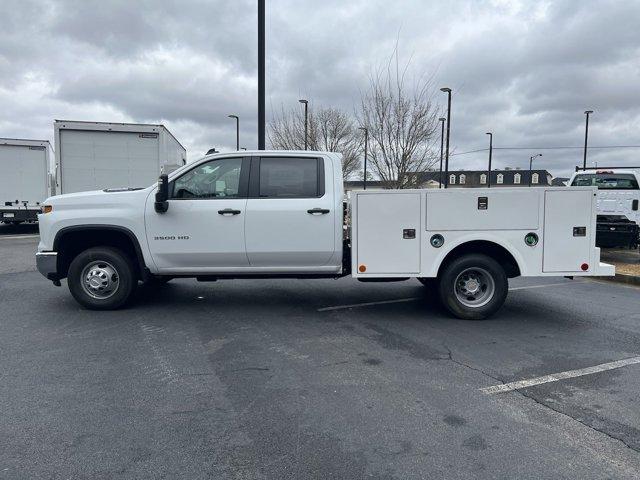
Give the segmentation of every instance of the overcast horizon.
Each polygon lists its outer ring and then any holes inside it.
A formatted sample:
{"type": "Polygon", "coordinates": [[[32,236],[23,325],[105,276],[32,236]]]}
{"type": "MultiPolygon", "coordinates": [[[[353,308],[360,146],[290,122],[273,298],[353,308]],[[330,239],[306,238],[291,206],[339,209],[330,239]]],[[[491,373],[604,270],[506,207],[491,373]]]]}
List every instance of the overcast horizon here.
{"type": "MultiPolygon", "coordinates": [[[[267,2],[267,119],[282,108],[298,107],[297,98],[308,98],[311,104],[354,111],[371,71],[386,63],[397,41],[401,62],[410,62],[409,78],[432,78],[437,100],[444,109],[446,98],[436,87],[448,86],[453,89],[451,144],[456,153],[488,148],[487,131],[494,132],[494,168],[528,168],[529,155],[544,154],[534,164],[558,176],[567,176],[582,161],[584,136],[584,110],[595,110],[590,120],[589,145],[593,147],[616,145],[640,145],[640,63],[640,2],[574,1],[559,2],[491,1],[428,2],[408,0],[391,3],[379,1],[323,2],[276,0],[267,2]],[[521,150],[499,150],[505,147],[526,147],[521,150]],[[577,149],[546,149],[559,146],[577,149]]],[[[53,119],[165,124],[186,148],[191,161],[213,146],[223,151],[235,149],[235,122],[226,115],[237,114],[241,119],[241,146],[253,149],[257,144],[257,14],[255,1],[132,2],[120,1],[4,1],[0,26],[0,137],[53,139],[53,119]]],[[[591,149],[588,164],[640,166],[640,148],[591,149]]],[[[487,151],[451,156],[450,169],[486,169],[487,151]]]]}

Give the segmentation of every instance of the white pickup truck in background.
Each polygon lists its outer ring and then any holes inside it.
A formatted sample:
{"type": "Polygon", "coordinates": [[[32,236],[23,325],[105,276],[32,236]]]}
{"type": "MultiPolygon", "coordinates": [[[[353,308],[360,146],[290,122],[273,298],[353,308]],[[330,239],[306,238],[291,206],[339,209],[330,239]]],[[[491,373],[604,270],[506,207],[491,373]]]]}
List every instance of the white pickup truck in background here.
{"type": "Polygon", "coordinates": [[[350,275],[361,281],[390,281],[415,278],[438,293],[438,298],[452,314],[465,319],[484,319],[501,308],[508,291],[508,278],[519,276],[575,276],[614,275],[614,267],[600,263],[600,251],[595,246],[596,188],[464,189],[385,190],[353,192],[344,215],[341,155],[332,153],[300,151],[256,151],[209,155],[160,178],[158,184],[140,190],[99,191],[62,195],[48,199],[39,218],[41,239],[36,257],[39,271],[58,286],[64,277],[75,300],[89,309],[115,309],[127,303],[139,281],[159,284],[176,277],[194,277],[204,282],[230,278],[335,278],[350,275]],[[351,223],[343,228],[346,217],[351,223]]]}
{"type": "Polygon", "coordinates": [[[640,240],[640,174],[636,171],[628,169],[607,169],[578,169],[567,183],[570,187],[583,186],[594,186],[598,188],[597,199],[597,221],[596,244],[600,247],[626,247],[634,249],[638,247],[640,240]]]}

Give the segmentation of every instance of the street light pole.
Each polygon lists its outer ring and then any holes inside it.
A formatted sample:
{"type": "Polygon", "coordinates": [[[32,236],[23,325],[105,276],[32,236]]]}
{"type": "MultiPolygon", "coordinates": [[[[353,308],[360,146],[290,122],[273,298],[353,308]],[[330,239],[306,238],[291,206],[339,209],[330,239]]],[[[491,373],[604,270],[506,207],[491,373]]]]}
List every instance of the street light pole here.
{"type": "Polygon", "coordinates": [[[240,149],[239,143],[240,145],[239,138],[239,117],[236,115],[228,115],[228,118],[234,118],[236,121],[236,150],[239,151],[240,149]]]}
{"type": "Polygon", "coordinates": [[[304,104],[304,131],[305,129],[304,138],[304,150],[306,151],[308,148],[308,100],[304,99],[300,99],[299,102],[303,104],[304,104]]]}
{"type": "Polygon", "coordinates": [[[367,178],[367,168],[368,146],[368,129],[365,127],[359,127],[359,129],[364,131],[364,170],[363,189],[366,190],[367,178]]]}
{"type": "Polygon", "coordinates": [[[531,187],[532,185],[532,165],[533,159],[537,157],[541,157],[543,155],[540,153],[530,157],[529,176],[529,185],[527,186],[531,187]]]}
{"type": "Polygon", "coordinates": [[[489,152],[489,156],[488,173],[487,184],[487,188],[491,188],[491,180],[492,160],[492,132],[486,132],[487,136],[488,134],[490,139],[489,152]]]}
{"type": "Polygon", "coordinates": [[[258,150],[265,150],[265,124],[266,120],[265,109],[265,0],[258,0],[258,150]]]}
{"type": "Polygon", "coordinates": [[[586,169],[587,149],[588,134],[589,122],[589,115],[594,112],[592,110],[588,110],[583,113],[586,115],[585,130],[584,152],[583,163],[583,169],[586,169]]]}
{"type": "Polygon", "coordinates": [[[446,120],[443,116],[438,119],[441,124],[441,138],[440,153],[439,176],[439,189],[442,188],[442,184],[443,180],[442,176],[443,160],[444,137],[444,124],[446,120]]]}
{"type": "Polygon", "coordinates": [[[447,124],[446,131],[447,129],[446,144],[445,171],[445,188],[448,188],[449,182],[449,178],[448,174],[449,170],[449,156],[450,134],[450,130],[451,108],[451,97],[452,93],[451,89],[447,87],[444,87],[439,90],[448,94],[447,119],[447,124]]]}

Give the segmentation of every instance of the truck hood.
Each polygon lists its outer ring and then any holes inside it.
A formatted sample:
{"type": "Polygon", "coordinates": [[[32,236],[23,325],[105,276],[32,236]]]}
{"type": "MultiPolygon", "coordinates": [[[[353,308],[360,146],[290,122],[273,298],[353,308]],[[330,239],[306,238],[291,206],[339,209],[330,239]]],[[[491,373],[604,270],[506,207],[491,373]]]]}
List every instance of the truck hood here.
{"type": "Polygon", "coordinates": [[[53,206],[55,211],[56,207],[67,209],[95,208],[97,206],[109,208],[124,205],[131,205],[139,202],[143,205],[147,196],[154,187],[150,187],[143,189],[118,189],[102,190],[72,193],[54,196],[47,199],[44,204],[53,206]]]}

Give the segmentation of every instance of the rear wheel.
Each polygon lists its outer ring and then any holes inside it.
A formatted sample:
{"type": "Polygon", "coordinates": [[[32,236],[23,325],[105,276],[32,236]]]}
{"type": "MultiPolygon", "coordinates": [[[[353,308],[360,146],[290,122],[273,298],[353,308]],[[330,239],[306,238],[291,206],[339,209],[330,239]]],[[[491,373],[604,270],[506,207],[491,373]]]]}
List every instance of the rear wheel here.
{"type": "Polygon", "coordinates": [[[499,310],[505,301],[508,290],[508,281],[505,271],[493,258],[479,254],[468,254],[455,259],[446,266],[439,279],[439,295],[443,305],[455,316],[462,319],[479,320],[487,318],[499,310]]]}
{"type": "Polygon", "coordinates": [[[75,300],[86,308],[94,310],[109,310],[116,309],[124,305],[129,299],[134,290],[137,283],[134,268],[130,259],[124,253],[117,249],[109,247],[95,247],[84,251],[77,255],[70,264],[68,274],[68,287],[75,300]]]}

